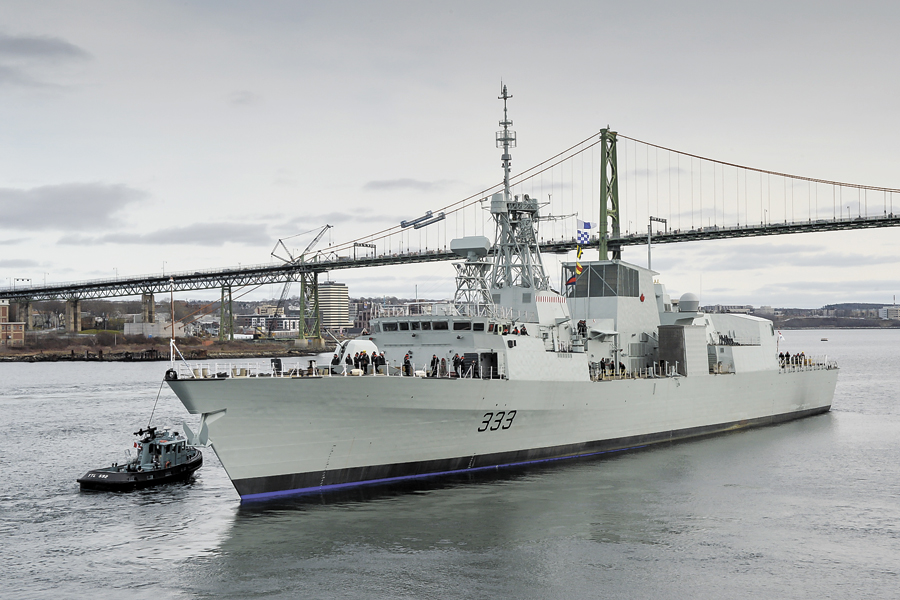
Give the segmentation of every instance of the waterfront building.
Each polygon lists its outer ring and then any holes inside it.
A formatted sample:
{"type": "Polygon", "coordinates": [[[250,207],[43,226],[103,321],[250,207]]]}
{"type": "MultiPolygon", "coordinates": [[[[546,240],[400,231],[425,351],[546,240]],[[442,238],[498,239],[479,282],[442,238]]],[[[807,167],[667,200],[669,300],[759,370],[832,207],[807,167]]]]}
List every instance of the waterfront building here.
{"type": "Polygon", "coordinates": [[[718,304],[716,305],[703,307],[703,311],[711,313],[724,313],[747,314],[751,314],[754,309],[752,305],[724,305],[718,304]]]}
{"type": "Polygon", "coordinates": [[[900,305],[889,305],[879,309],[879,317],[884,320],[900,320],[900,305]]]}
{"type": "Polygon", "coordinates": [[[295,336],[299,334],[299,326],[300,322],[299,317],[291,317],[257,314],[239,315],[234,316],[234,325],[237,330],[251,332],[257,334],[266,335],[270,331],[277,337],[285,337],[285,333],[291,334],[295,336]]]}
{"type": "Polygon", "coordinates": [[[23,346],[25,337],[25,322],[9,322],[9,301],[6,299],[0,299],[0,345],[14,346],[23,346]]]}
{"type": "MultiPolygon", "coordinates": [[[[147,337],[162,337],[164,338],[172,336],[172,326],[170,321],[157,315],[155,322],[145,322],[140,314],[134,314],[132,322],[124,322],[124,335],[143,335],[147,337]]],[[[175,321],[175,337],[186,337],[185,329],[183,323],[175,321]]]]}
{"type": "Polygon", "coordinates": [[[275,305],[267,304],[263,304],[258,306],[254,309],[254,314],[258,315],[271,316],[285,316],[285,311],[284,307],[276,307],[275,305]]]}

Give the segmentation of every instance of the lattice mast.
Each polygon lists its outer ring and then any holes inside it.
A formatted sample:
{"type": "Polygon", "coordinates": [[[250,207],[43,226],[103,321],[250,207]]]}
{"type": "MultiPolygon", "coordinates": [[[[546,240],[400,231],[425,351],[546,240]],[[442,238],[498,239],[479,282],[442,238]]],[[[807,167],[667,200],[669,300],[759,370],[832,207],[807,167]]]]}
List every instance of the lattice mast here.
{"type": "Polygon", "coordinates": [[[496,133],[496,145],[503,150],[501,158],[504,175],[503,191],[491,197],[491,212],[496,222],[495,251],[494,264],[490,279],[491,287],[496,289],[514,286],[544,290],[549,289],[549,279],[544,271],[537,239],[538,202],[526,194],[520,199],[511,195],[509,182],[512,158],[509,149],[516,146],[516,133],[509,127],[514,123],[508,118],[507,100],[513,97],[508,94],[506,85],[502,85],[500,98],[504,102],[503,119],[499,124],[503,129],[496,133]]]}
{"type": "Polygon", "coordinates": [[[454,304],[457,314],[464,316],[486,316],[500,318],[508,315],[494,300],[489,287],[488,278],[493,266],[488,256],[492,250],[491,242],[487,237],[479,236],[471,236],[452,240],[450,247],[451,251],[466,260],[454,263],[457,273],[457,288],[454,298],[454,304]]]}
{"type": "MultiPolygon", "coordinates": [[[[490,294],[486,277],[492,266],[490,262],[485,261],[482,257],[470,251],[466,261],[453,263],[457,271],[457,288],[454,298],[454,304],[461,315],[466,316],[495,316],[496,309],[490,294]]],[[[489,244],[488,238],[482,238],[489,244]]]]}

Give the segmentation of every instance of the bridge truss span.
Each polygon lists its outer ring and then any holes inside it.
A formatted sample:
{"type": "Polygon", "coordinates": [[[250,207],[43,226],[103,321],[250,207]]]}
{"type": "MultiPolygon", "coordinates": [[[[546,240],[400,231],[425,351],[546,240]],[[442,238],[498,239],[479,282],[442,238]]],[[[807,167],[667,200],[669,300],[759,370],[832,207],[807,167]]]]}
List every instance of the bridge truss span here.
{"type": "Polygon", "coordinates": [[[431,211],[445,216],[417,229],[407,221],[330,247],[297,264],[268,264],[0,289],[0,297],[14,301],[73,300],[131,296],[210,289],[237,289],[299,280],[304,273],[321,273],[333,270],[455,260],[450,240],[471,235],[492,238],[491,197],[501,192],[514,202],[534,201],[537,242],[543,252],[562,253],[574,250],[577,221],[593,222],[607,239],[594,236],[590,245],[617,256],[622,247],[646,244],[651,228],[653,243],[668,243],[900,226],[900,189],[839,182],[744,166],[641,141],[606,128],[589,136],[540,163],[519,173],[505,172],[504,180],[475,194],[431,211]],[[366,247],[366,256],[359,256],[359,247],[366,247]]]}

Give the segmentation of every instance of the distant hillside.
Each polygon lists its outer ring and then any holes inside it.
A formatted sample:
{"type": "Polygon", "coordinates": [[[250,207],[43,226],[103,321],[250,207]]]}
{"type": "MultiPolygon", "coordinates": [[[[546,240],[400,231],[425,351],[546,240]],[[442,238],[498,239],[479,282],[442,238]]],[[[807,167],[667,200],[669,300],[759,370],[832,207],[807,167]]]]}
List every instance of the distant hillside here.
{"type": "Polygon", "coordinates": [[[858,310],[879,309],[887,305],[886,303],[881,303],[877,304],[871,303],[840,303],[838,304],[827,305],[822,308],[828,310],[858,310]]]}
{"type": "Polygon", "coordinates": [[[809,329],[864,328],[900,328],[900,321],[890,321],[878,319],[849,318],[845,317],[789,317],[787,318],[777,318],[772,321],[776,328],[793,329],[809,329]]]}

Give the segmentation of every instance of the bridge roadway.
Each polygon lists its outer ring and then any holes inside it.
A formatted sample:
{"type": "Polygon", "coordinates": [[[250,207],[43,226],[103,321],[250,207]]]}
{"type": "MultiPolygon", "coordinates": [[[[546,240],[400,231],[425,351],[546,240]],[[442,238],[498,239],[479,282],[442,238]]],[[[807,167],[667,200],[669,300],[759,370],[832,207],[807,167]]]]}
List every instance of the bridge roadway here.
{"type": "MultiPolygon", "coordinates": [[[[459,258],[451,252],[442,250],[424,250],[410,253],[357,258],[318,254],[309,261],[294,265],[260,265],[199,271],[64,283],[24,288],[0,288],[0,297],[11,301],[28,302],[47,300],[78,300],[142,295],[228,287],[240,287],[296,281],[303,272],[322,272],[344,269],[453,260],[459,258]]],[[[815,232],[900,226],[900,215],[889,214],[884,216],[726,227],[712,227],[654,233],[651,240],[656,244],[815,232]]],[[[564,253],[575,249],[576,245],[574,239],[541,243],[542,251],[549,253],[564,253]]],[[[610,248],[647,244],[647,234],[635,234],[609,240],[610,248]]]]}

